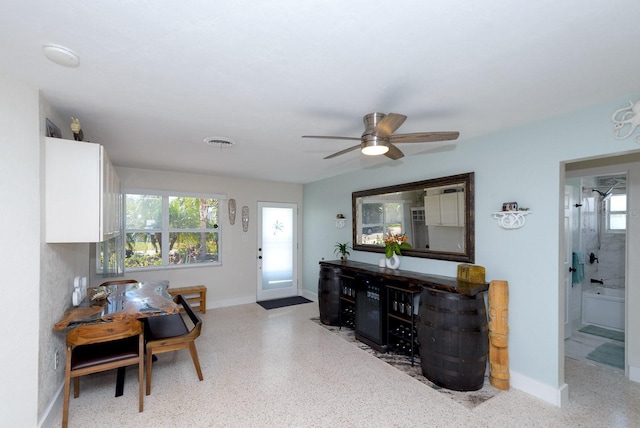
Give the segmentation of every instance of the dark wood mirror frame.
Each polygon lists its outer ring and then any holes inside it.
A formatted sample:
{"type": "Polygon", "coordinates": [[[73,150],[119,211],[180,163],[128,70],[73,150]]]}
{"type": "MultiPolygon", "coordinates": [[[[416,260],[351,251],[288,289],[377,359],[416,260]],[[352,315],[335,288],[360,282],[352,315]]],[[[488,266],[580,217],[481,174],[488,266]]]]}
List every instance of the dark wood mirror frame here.
{"type": "Polygon", "coordinates": [[[427,248],[414,248],[402,250],[402,255],[407,256],[461,262],[475,263],[475,242],[474,233],[475,227],[474,204],[474,172],[420,181],[390,186],[354,192],[352,194],[352,241],[354,250],[361,251],[384,253],[384,245],[363,244],[358,238],[358,227],[364,223],[358,221],[358,208],[359,198],[372,197],[383,197],[390,194],[397,194],[401,192],[414,192],[431,188],[438,188],[450,186],[464,186],[464,229],[463,233],[464,249],[460,252],[438,251],[427,248]]]}

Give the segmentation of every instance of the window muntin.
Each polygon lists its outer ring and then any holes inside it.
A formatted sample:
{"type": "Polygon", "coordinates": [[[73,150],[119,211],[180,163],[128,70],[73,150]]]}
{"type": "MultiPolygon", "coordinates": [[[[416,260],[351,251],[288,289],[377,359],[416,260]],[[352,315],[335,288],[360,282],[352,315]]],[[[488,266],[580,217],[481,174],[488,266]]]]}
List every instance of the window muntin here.
{"type": "Polygon", "coordinates": [[[220,235],[219,220],[219,195],[183,195],[148,192],[132,191],[125,194],[125,227],[126,247],[125,267],[133,270],[149,268],[187,266],[219,264],[219,239],[220,235]]]}

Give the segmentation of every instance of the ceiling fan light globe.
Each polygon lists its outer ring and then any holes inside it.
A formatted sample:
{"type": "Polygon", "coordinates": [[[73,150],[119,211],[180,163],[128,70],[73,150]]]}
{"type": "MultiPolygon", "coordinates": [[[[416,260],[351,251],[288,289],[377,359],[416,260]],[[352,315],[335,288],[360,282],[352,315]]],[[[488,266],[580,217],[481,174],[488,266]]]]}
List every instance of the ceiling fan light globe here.
{"type": "Polygon", "coordinates": [[[362,147],[361,152],[366,155],[374,156],[378,155],[382,155],[388,152],[389,151],[389,147],[384,145],[370,145],[368,146],[362,147]]]}

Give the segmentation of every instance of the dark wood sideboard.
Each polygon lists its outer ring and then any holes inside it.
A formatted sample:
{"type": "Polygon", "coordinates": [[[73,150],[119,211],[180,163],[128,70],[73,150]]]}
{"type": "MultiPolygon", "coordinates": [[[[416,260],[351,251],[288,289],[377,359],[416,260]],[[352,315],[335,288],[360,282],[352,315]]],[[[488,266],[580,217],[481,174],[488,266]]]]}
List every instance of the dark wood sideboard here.
{"type": "Polygon", "coordinates": [[[471,283],[452,277],[401,270],[394,270],[363,262],[334,260],[320,262],[318,297],[321,321],[326,324],[355,329],[356,338],[381,352],[390,351],[408,355],[413,365],[414,356],[420,355],[423,374],[436,384],[454,390],[476,390],[482,388],[488,352],[488,332],[484,294],[489,288],[489,283],[471,283]]]}

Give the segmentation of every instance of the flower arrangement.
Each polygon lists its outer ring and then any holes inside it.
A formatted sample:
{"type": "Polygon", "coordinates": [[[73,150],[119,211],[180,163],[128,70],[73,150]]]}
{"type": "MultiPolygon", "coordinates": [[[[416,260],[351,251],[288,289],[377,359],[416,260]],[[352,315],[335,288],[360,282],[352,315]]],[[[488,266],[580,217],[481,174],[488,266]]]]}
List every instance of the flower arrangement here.
{"type": "Polygon", "coordinates": [[[393,235],[389,233],[385,237],[384,241],[385,243],[385,254],[386,258],[391,258],[395,252],[396,255],[401,255],[401,249],[408,249],[412,247],[408,242],[408,237],[404,234],[397,234],[393,235]]]}

